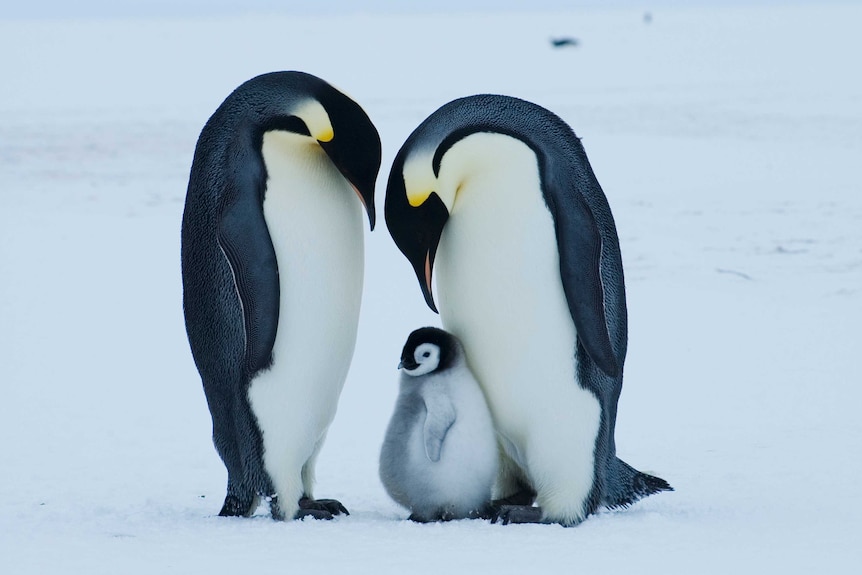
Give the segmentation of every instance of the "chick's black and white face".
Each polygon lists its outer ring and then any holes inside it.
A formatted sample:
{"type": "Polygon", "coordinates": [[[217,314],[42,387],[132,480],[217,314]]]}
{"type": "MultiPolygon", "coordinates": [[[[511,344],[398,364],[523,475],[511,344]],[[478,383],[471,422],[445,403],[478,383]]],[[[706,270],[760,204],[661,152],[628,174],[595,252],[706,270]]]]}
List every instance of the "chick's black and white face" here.
{"type": "Polygon", "coordinates": [[[427,374],[437,369],[440,363],[441,350],[439,346],[431,343],[423,343],[414,348],[412,362],[407,358],[402,358],[402,368],[404,372],[411,376],[415,377],[427,374]]]}

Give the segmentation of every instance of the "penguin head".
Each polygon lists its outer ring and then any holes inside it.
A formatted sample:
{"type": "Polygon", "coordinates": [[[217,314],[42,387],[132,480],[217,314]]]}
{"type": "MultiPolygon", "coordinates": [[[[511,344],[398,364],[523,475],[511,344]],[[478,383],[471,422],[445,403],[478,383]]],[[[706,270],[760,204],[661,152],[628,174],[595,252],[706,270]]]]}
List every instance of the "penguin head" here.
{"type": "Polygon", "coordinates": [[[431,373],[443,371],[450,368],[458,359],[462,353],[460,343],[453,335],[441,329],[432,327],[424,327],[411,332],[402,350],[399,368],[406,374],[413,377],[417,377],[431,373]]]}
{"type": "Polygon", "coordinates": [[[452,211],[464,175],[462,170],[470,168],[462,161],[458,161],[458,169],[440,173],[442,158],[454,142],[448,139],[436,146],[419,146],[411,149],[406,143],[399,153],[391,170],[386,194],[385,211],[387,226],[398,247],[411,263],[419,281],[426,303],[433,311],[437,312],[432,291],[432,274],[437,250],[443,231],[452,211]]]}
{"type": "Polygon", "coordinates": [[[364,206],[368,215],[370,228],[374,230],[375,220],[374,189],[381,162],[381,144],[378,132],[362,108],[355,101],[333,88],[322,93],[319,101],[330,118],[329,131],[324,128],[318,141],[320,145],[334,164],[353,187],[364,206]]]}
{"type": "Polygon", "coordinates": [[[452,150],[457,143],[473,134],[486,132],[505,135],[527,142],[530,136],[523,133],[523,127],[507,123],[505,112],[511,113],[512,106],[529,103],[508,96],[488,95],[477,95],[455,100],[441,107],[414,130],[397,154],[390,171],[385,200],[385,214],[387,226],[396,244],[410,262],[418,279],[427,305],[434,311],[438,312],[432,293],[432,273],[437,250],[444,228],[456,203],[459,192],[472,174],[499,166],[504,159],[494,157],[492,153],[480,150],[465,154],[452,150]]]}
{"type": "Polygon", "coordinates": [[[254,79],[271,80],[269,97],[271,105],[261,107],[261,133],[274,129],[285,130],[309,137],[320,146],[355,191],[367,213],[371,229],[374,229],[376,217],[374,201],[374,189],[381,162],[381,143],[377,130],[363,109],[352,99],[326,82],[310,74],[299,72],[275,72],[254,79]]]}

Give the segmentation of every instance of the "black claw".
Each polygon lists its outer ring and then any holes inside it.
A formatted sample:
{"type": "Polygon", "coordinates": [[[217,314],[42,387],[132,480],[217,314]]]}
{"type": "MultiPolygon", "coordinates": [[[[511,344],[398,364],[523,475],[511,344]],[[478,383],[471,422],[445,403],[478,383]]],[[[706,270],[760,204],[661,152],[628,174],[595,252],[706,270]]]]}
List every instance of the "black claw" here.
{"type": "Polygon", "coordinates": [[[346,515],[350,515],[349,511],[348,511],[344,505],[337,500],[333,499],[318,499],[314,501],[319,505],[322,505],[325,509],[334,515],[344,514],[346,515]]]}

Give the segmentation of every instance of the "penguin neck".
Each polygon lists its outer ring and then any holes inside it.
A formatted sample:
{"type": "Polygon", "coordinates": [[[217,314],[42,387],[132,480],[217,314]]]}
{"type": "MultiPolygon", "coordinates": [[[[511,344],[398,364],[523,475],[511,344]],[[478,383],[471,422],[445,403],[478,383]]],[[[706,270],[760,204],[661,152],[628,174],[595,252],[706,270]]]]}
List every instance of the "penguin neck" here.
{"type": "MultiPolygon", "coordinates": [[[[471,190],[485,190],[495,188],[503,195],[509,190],[515,190],[523,188],[535,188],[539,182],[539,170],[535,154],[523,141],[507,135],[491,132],[477,132],[462,139],[453,145],[442,158],[436,186],[440,196],[449,211],[450,215],[455,215],[459,209],[459,202],[471,201],[471,190]]],[[[509,199],[502,197],[498,199],[492,195],[481,199],[486,202],[485,209],[493,212],[501,208],[509,199]]]]}

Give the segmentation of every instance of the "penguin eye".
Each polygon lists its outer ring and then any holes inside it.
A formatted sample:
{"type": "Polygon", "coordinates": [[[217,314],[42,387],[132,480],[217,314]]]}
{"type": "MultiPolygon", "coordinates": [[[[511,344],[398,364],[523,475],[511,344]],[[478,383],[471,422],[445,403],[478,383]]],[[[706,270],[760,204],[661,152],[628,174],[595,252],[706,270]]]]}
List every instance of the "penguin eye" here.
{"type": "Polygon", "coordinates": [[[430,367],[433,362],[434,364],[432,370],[436,368],[436,364],[435,362],[439,357],[439,349],[434,345],[429,343],[425,343],[418,346],[414,351],[414,356],[416,363],[425,365],[430,367]]]}

